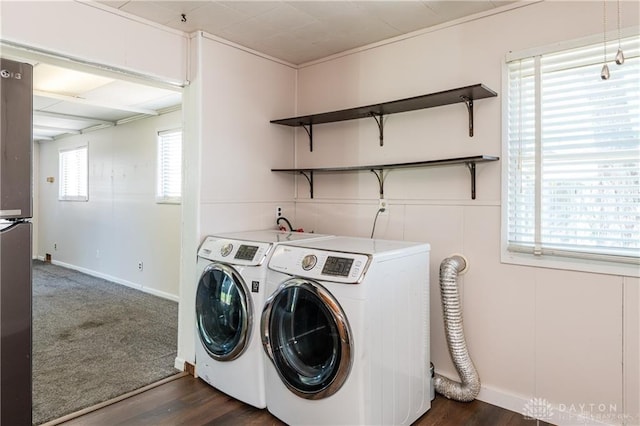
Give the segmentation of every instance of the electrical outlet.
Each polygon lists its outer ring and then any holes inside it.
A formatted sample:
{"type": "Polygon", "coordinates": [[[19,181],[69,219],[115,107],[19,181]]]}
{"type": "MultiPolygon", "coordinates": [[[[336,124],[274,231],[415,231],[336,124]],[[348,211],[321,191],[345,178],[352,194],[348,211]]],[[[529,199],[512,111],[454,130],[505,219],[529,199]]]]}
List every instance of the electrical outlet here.
{"type": "Polygon", "coordinates": [[[276,211],[275,216],[276,220],[281,217],[282,217],[282,210],[281,206],[276,206],[276,211]]]}
{"type": "Polygon", "coordinates": [[[380,198],[379,201],[378,207],[379,213],[380,216],[387,215],[388,215],[389,207],[387,200],[380,198]]]}
{"type": "Polygon", "coordinates": [[[141,271],[143,270],[143,262],[141,261],[139,262],[138,263],[138,270],[141,271]]]}
{"type": "Polygon", "coordinates": [[[54,245],[54,250],[57,250],[57,243],[54,243],[53,247],[54,245]]]}
{"type": "Polygon", "coordinates": [[[96,259],[99,259],[100,257],[100,250],[98,249],[96,249],[96,259]]]}

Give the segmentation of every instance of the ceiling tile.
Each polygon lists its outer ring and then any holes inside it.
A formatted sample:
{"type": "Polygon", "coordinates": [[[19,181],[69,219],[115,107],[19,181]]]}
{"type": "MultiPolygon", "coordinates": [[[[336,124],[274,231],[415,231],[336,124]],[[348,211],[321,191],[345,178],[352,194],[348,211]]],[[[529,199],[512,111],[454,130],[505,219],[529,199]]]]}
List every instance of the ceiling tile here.
{"type": "Polygon", "coordinates": [[[89,121],[85,120],[73,120],[61,118],[57,118],[42,116],[38,116],[36,113],[33,118],[34,126],[42,126],[63,128],[79,130],[96,125],[96,122],[89,121]]]}
{"type": "Polygon", "coordinates": [[[33,106],[34,110],[39,110],[47,108],[61,102],[60,100],[52,99],[34,95],[33,98],[33,106]]]}
{"type": "Polygon", "coordinates": [[[65,102],[61,102],[48,108],[44,108],[43,111],[58,113],[63,114],[90,117],[94,117],[103,120],[112,121],[116,121],[136,115],[129,112],[80,104],[65,102]]]}
{"type": "Polygon", "coordinates": [[[205,1],[154,1],[146,1],[137,1],[143,3],[147,3],[170,10],[176,14],[189,13],[194,11],[202,7],[210,2],[205,1]]]}
{"type": "Polygon", "coordinates": [[[165,24],[175,17],[177,13],[171,10],[151,2],[143,1],[131,1],[120,7],[120,10],[148,20],[162,24],[165,24]]]}
{"type": "Polygon", "coordinates": [[[182,22],[179,15],[174,16],[170,21],[166,23],[170,27],[187,32],[192,32],[198,30],[204,31],[214,35],[219,35],[220,31],[250,18],[250,16],[238,10],[230,8],[216,2],[200,2],[200,7],[186,14],[186,22],[182,22]]]}
{"type": "Polygon", "coordinates": [[[399,2],[379,1],[358,1],[354,2],[363,12],[375,17],[402,32],[412,32],[423,28],[428,25],[434,25],[441,22],[440,18],[422,2],[416,1],[403,1],[399,2]]]}
{"type": "Polygon", "coordinates": [[[34,68],[34,90],[57,93],[72,96],[78,96],[85,92],[98,88],[113,82],[113,79],[59,67],[47,64],[39,63],[34,68]]]}
{"type": "Polygon", "coordinates": [[[283,3],[276,7],[255,17],[265,24],[278,28],[280,32],[287,32],[294,28],[301,27],[318,21],[314,17],[299,9],[285,3],[283,3]]]}
{"type": "Polygon", "coordinates": [[[119,8],[129,2],[128,0],[112,0],[100,1],[100,0],[96,3],[100,3],[110,7],[119,8]]]}
{"type": "Polygon", "coordinates": [[[470,15],[486,11],[494,8],[490,1],[485,0],[469,1],[458,1],[452,2],[449,0],[438,0],[436,1],[424,1],[428,8],[435,12],[440,18],[442,23],[443,22],[454,20],[470,15]]]}
{"type": "Polygon", "coordinates": [[[276,8],[283,3],[280,1],[239,1],[219,1],[218,3],[225,6],[236,10],[249,17],[257,16],[276,8]]]}
{"type": "Polygon", "coordinates": [[[100,102],[134,106],[157,98],[166,96],[172,93],[171,91],[129,82],[127,81],[115,81],[110,84],[85,93],[82,97],[88,100],[95,100],[100,102]]]}

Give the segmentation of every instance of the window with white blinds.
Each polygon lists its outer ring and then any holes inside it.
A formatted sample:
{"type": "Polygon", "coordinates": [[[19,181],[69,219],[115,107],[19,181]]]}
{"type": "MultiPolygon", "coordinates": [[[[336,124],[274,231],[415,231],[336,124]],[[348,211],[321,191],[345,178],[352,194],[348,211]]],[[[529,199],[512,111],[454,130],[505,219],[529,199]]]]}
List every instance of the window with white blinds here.
{"type": "MultiPolygon", "coordinates": [[[[529,253],[537,257],[556,256],[622,263],[638,264],[640,256],[640,38],[636,36],[620,40],[626,59],[622,66],[609,61],[610,79],[602,81],[600,74],[603,63],[603,43],[512,60],[507,63],[508,86],[506,116],[506,158],[508,163],[505,167],[506,201],[506,245],[509,252],[529,253]]],[[[618,46],[609,46],[611,58],[618,46]]]]}
{"type": "Polygon", "coordinates": [[[77,147],[77,148],[62,150],[59,151],[59,200],[68,201],[88,201],[88,146],[77,147]]]}
{"type": "Polygon", "coordinates": [[[158,132],[158,153],[156,201],[160,203],[181,203],[182,175],[182,130],[170,130],[158,132]]]}

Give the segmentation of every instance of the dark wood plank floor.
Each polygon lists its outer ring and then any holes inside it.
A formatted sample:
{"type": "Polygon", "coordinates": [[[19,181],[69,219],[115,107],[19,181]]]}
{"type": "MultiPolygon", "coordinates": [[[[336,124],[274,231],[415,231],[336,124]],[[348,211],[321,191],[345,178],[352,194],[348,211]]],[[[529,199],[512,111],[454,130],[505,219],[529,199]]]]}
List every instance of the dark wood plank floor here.
{"type": "MultiPolygon", "coordinates": [[[[260,410],[236,400],[214,389],[201,380],[188,375],[127,399],[64,423],[65,426],[80,425],[89,425],[93,426],[108,425],[168,425],[249,425],[262,426],[283,424],[266,410],[260,410]]],[[[521,414],[510,411],[479,401],[468,403],[460,403],[438,396],[432,403],[432,408],[414,424],[421,426],[460,425],[497,426],[505,425],[514,426],[536,426],[537,422],[525,419],[521,414]]]]}

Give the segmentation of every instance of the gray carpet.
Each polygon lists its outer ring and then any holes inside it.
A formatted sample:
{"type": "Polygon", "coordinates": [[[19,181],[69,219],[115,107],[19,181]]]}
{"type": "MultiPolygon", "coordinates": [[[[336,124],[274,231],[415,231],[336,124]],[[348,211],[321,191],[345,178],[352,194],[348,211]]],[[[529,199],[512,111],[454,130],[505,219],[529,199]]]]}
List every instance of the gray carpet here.
{"type": "Polygon", "coordinates": [[[40,424],[121,395],[177,373],[174,368],[177,346],[177,303],[75,271],[34,260],[33,280],[33,423],[40,424]]]}

